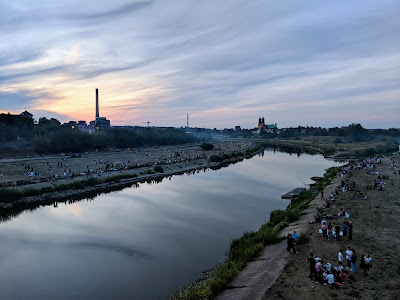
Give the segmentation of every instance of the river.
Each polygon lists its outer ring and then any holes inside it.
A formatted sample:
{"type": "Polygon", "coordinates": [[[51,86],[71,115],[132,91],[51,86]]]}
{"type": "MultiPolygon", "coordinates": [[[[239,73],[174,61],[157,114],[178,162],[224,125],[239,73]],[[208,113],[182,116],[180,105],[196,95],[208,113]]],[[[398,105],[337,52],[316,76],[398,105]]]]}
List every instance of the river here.
{"type": "Polygon", "coordinates": [[[317,155],[291,155],[280,152],[266,151],[262,154],[218,170],[209,170],[166,178],[160,183],[144,184],[72,203],[60,203],[58,207],[48,206],[25,212],[0,225],[0,299],[162,299],[173,293],[178,288],[193,281],[201,275],[203,270],[213,267],[224,259],[231,240],[238,237],[245,231],[256,230],[267,220],[270,212],[275,209],[284,209],[290,201],[281,199],[281,195],[296,187],[312,182],[309,177],[323,175],[325,169],[340,164],[317,155]]]}

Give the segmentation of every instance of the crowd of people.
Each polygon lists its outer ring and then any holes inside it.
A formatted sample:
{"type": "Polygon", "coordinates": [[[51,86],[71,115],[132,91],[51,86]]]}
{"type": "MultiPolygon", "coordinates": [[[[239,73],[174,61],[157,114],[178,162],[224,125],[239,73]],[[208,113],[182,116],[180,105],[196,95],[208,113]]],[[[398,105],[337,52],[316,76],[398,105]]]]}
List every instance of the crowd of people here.
{"type": "MultiPolygon", "coordinates": [[[[36,163],[32,163],[32,165],[24,165],[24,173],[20,175],[28,176],[31,178],[8,181],[6,180],[8,176],[5,173],[0,175],[1,179],[0,186],[17,186],[45,182],[53,182],[62,179],[72,179],[79,176],[95,175],[102,176],[106,173],[115,172],[146,167],[151,168],[157,165],[171,165],[177,163],[186,163],[201,160],[208,160],[211,155],[216,155],[231,154],[237,151],[243,151],[255,145],[252,141],[239,142],[241,143],[231,142],[225,142],[222,144],[216,141],[216,147],[210,151],[204,151],[193,147],[177,149],[170,148],[158,149],[159,147],[130,150],[127,152],[123,151],[121,152],[123,159],[120,159],[118,154],[113,155],[114,161],[99,157],[88,165],[87,163],[77,165],[75,161],[69,161],[69,157],[62,154],[60,158],[45,162],[45,167],[36,163]],[[86,169],[83,168],[86,164],[86,169]]],[[[102,155],[96,149],[97,156],[102,155]]],[[[46,157],[42,153],[41,157],[46,157]]]]}
{"type": "MultiPolygon", "coordinates": [[[[356,281],[355,275],[360,269],[364,276],[369,276],[372,265],[372,261],[371,256],[367,253],[358,254],[354,247],[341,248],[337,256],[337,261],[333,262],[332,264],[328,262],[324,263],[320,257],[315,256],[312,252],[307,259],[309,266],[309,277],[313,283],[319,283],[331,286],[337,288],[341,287],[347,283],[356,281]]],[[[389,175],[381,174],[375,167],[383,162],[378,158],[369,159],[357,160],[352,164],[342,168],[340,172],[340,187],[333,192],[325,200],[323,190],[321,193],[321,200],[325,204],[318,210],[327,209],[331,209],[335,207],[335,201],[340,193],[347,193],[350,191],[356,191],[352,196],[348,195],[344,198],[347,206],[351,207],[350,199],[356,199],[363,200],[367,199],[366,194],[356,190],[360,189],[352,177],[351,170],[359,170],[365,172],[370,175],[377,176],[366,189],[370,190],[383,191],[389,179],[389,175]]],[[[344,242],[353,240],[353,225],[348,208],[342,206],[337,213],[330,215],[327,213],[321,215],[318,213],[310,223],[319,224],[318,232],[325,239],[329,241],[344,242]]],[[[292,250],[297,254],[296,244],[289,242],[289,234],[288,237],[288,251],[292,250]]],[[[394,174],[399,173],[397,165],[394,161],[390,161],[390,168],[394,170],[394,174]]]]}
{"type": "MultiPolygon", "coordinates": [[[[328,284],[333,287],[341,287],[350,281],[355,282],[357,281],[354,275],[357,271],[358,258],[356,252],[353,248],[348,247],[345,252],[341,248],[338,254],[338,260],[334,263],[334,267],[329,261],[325,265],[320,257],[316,257],[312,252],[307,259],[309,266],[309,277],[313,283],[318,283],[326,285],[328,284]]],[[[370,276],[369,272],[372,265],[372,259],[368,253],[366,253],[361,255],[359,267],[364,272],[364,276],[370,276]]]]}

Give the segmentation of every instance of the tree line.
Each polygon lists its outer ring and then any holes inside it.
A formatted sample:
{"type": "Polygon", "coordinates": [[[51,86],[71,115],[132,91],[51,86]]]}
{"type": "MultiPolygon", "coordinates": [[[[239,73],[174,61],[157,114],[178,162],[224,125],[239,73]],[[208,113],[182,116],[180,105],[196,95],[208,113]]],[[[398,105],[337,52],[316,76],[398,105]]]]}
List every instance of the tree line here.
{"type": "Polygon", "coordinates": [[[35,130],[35,134],[33,140],[35,150],[40,153],[83,152],[97,149],[102,150],[115,147],[124,149],[128,148],[148,146],[183,144],[197,141],[196,137],[181,130],[173,128],[159,129],[161,128],[112,128],[94,132],[90,134],[79,130],[63,126],[57,130],[44,130],[39,126],[38,130],[35,130]]]}
{"type": "Polygon", "coordinates": [[[44,117],[39,119],[38,124],[34,124],[33,119],[20,115],[0,114],[0,140],[5,142],[20,139],[32,142],[35,151],[39,153],[84,152],[98,149],[100,150],[110,148],[128,148],[148,146],[180,144],[187,143],[196,142],[197,138],[192,134],[188,134],[183,130],[172,128],[156,128],[152,127],[148,128],[138,127],[113,127],[103,130],[95,131],[90,134],[82,131],[67,124],[63,124],[55,118],[48,119],[44,117]]]}

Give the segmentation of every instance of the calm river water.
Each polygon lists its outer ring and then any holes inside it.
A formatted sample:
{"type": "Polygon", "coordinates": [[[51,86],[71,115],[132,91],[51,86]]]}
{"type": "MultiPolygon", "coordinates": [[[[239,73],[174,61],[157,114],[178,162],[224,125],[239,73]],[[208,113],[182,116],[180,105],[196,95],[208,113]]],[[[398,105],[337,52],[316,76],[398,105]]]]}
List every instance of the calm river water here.
{"type": "Polygon", "coordinates": [[[216,171],[210,170],[190,175],[174,176],[157,184],[143,184],[138,188],[129,188],[116,192],[101,195],[92,200],[84,200],[69,204],[60,203],[57,208],[50,206],[42,207],[34,211],[27,211],[0,226],[0,299],[160,299],[172,294],[175,289],[191,282],[201,275],[203,270],[213,267],[224,259],[231,240],[238,237],[245,231],[256,230],[268,219],[270,211],[285,208],[289,202],[281,199],[281,195],[296,187],[312,182],[309,177],[323,175],[325,169],[340,164],[316,155],[291,155],[279,152],[265,151],[264,156],[258,156],[216,171]]]}

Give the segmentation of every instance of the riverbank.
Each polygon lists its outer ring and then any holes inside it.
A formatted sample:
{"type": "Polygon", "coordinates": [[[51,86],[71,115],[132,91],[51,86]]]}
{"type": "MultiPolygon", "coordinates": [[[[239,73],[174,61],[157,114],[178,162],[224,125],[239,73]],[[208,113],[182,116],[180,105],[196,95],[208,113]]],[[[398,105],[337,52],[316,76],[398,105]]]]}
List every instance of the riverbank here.
{"type": "Polygon", "coordinates": [[[238,299],[262,299],[267,291],[275,282],[289,261],[290,254],[286,251],[287,249],[286,234],[295,232],[302,237],[307,233],[309,225],[309,220],[312,220],[321,204],[321,193],[328,195],[334,191],[340,183],[340,179],[337,175],[329,184],[322,189],[310,203],[308,208],[303,211],[299,219],[290,223],[280,232],[281,236],[281,241],[270,245],[265,246],[260,256],[247,264],[246,266],[238,275],[229,286],[229,289],[226,289],[215,298],[219,300],[238,299]]]}
{"type": "MultiPolygon", "coordinates": [[[[64,168],[68,167],[73,169],[82,168],[88,169],[89,165],[98,165],[104,169],[106,162],[116,167],[109,171],[103,171],[86,175],[84,172],[81,176],[51,180],[42,176],[37,178],[31,183],[18,186],[0,188],[0,217],[5,218],[14,216],[25,209],[31,209],[41,205],[57,205],[56,202],[71,201],[94,197],[99,194],[118,190],[146,182],[159,181],[166,177],[188,173],[194,173],[207,168],[215,169],[249,158],[260,150],[261,146],[248,141],[235,140],[227,142],[217,142],[214,151],[202,151],[198,144],[187,145],[186,148],[181,147],[175,148],[150,148],[144,153],[137,151],[129,153],[97,153],[76,158],[59,158],[53,162],[54,168],[64,168]],[[133,160],[139,163],[133,165],[133,160]],[[123,161],[130,161],[129,165],[123,161]],[[115,168],[125,166],[119,169],[115,168]],[[164,158],[163,162],[160,158],[164,158]]],[[[3,171],[6,164],[10,169],[9,173],[16,173],[15,169],[22,168],[23,164],[37,168],[49,166],[49,162],[52,158],[34,157],[36,158],[5,159],[1,162],[3,171]]],[[[24,175],[19,174],[19,178],[24,175]]]]}
{"type": "Polygon", "coordinates": [[[232,241],[226,261],[218,266],[203,281],[199,281],[194,284],[175,293],[171,299],[212,299],[219,295],[225,289],[227,289],[220,295],[221,299],[237,299],[237,297],[245,299],[251,299],[255,296],[254,292],[261,295],[266,291],[264,279],[268,279],[275,278],[279,272],[279,266],[283,267],[284,264],[277,264],[277,255],[269,253],[266,247],[271,247],[274,249],[281,246],[274,245],[283,239],[284,235],[282,230],[291,224],[293,226],[298,224],[292,223],[302,218],[303,211],[309,207],[316,194],[327,186],[335,176],[337,172],[338,168],[329,168],[321,180],[311,185],[307,191],[300,194],[297,198],[292,200],[290,206],[285,210],[276,210],[272,211],[269,221],[260,227],[258,231],[247,232],[241,237],[232,241]],[[269,260],[272,264],[266,272],[258,272],[260,264],[256,263],[255,270],[250,266],[255,262],[264,248],[268,257],[261,256],[260,261],[269,260]],[[248,285],[244,285],[240,277],[250,278],[248,285]],[[245,288],[239,291],[235,288],[245,288]],[[254,282],[260,283],[255,287],[254,282]],[[240,293],[247,290],[243,295],[240,293]],[[277,271],[272,271],[274,267],[277,271]]]}
{"type": "MultiPolygon", "coordinates": [[[[367,299],[398,299],[400,284],[400,265],[397,261],[397,254],[400,247],[398,231],[394,229],[400,225],[397,216],[399,208],[400,180],[398,169],[393,169],[393,165],[399,165],[399,154],[392,157],[382,159],[383,163],[376,165],[376,170],[381,174],[389,177],[382,181],[385,187],[383,191],[369,189],[367,193],[367,199],[360,199],[357,195],[364,193],[365,187],[371,184],[371,180],[378,180],[378,174],[372,175],[363,170],[352,170],[344,177],[346,186],[357,187],[350,191],[338,192],[341,187],[341,178],[339,173],[322,191],[326,198],[319,192],[312,200],[308,208],[304,210],[299,220],[291,223],[280,232],[283,239],[286,234],[295,231],[300,235],[300,253],[296,255],[286,252],[286,240],[273,244],[265,246],[260,256],[248,262],[231,283],[227,283],[227,288],[217,296],[209,294],[207,298],[226,299],[350,299],[360,298],[367,299]],[[363,278],[360,270],[349,283],[338,290],[334,290],[328,286],[314,283],[307,277],[309,268],[306,260],[310,252],[337,267],[337,254],[340,248],[345,249],[348,245],[355,249],[359,256],[366,253],[376,253],[374,265],[376,272],[371,272],[371,277],[363,278]],[[340,207],[344,207],[350,213],[355,229],[353,235],[359,235],[351,240],[346,239],[339,242],[323,241],[322,236],[319,232],[320,224],[309,224],[316,214],[336,215],[340,207]],[[325,201],[331,193],[337,193],[334,202],[335,207],[324,208],[325,201]],[[386,199],[382,201],[382,194],[386,199]]],[[[178,299],[189,299],[192,294],[182,296],[174,295],[178,299]]],[[[333,219],[341,225],[342,220],[333,219]]]]}
{"type": "MultiPolygon", "coordinates": [[[[352,191],[339,192],[334,201],[335,207],[325,208],[320,209],[318,213],[336,216],[340,208],[344,208],[349,214],[353,225],[353,232],[352,239],[343,238],[339,241],[325,239],[318,231],[321,227],[320,223],[307,225],[306,232],[309,239],[309,243],[300,247],[300,254],[287,256],[287,263],[272,286],[265,294],[263,299],[339,299],[400,299],[400,265],[398,261],[398,255],[400,248],[400,234],[398,230],[400,223],[398,216],[400,212],[400,205],[396,204],[400,197],[400,179],[399,170],[393,169],[393,164],[399,165],[400,161],[399,154],[382,159],[382,164],[376,164],[375,170],[379,174],[369,174],[364,170],[352,169],[346,177],[346,185],[355,186],[352,191]],[[331,263],[332,267],[338,267],[338,253],[340,249],[346,250],[348,246],[356,251],[357,257],[356,265],[358,270],[349,281],[340,288],[333,288],[328,285],[314,283],[308,278],[309,272],[309,266],[306,260],[310,252],[321,258],[324,263],[331,263]],[[367,253],[372,257],[372,267],[369,276],[364,276],[363,271],[359,267],[361,256],[367,253]],[[365,189],[375,180],[383,183],[383,189],[365,189]],[[366,198],[358,197],[360,193],[365,194],[366,198]],[[382,180],[382,175],[386,176],[382,180]]],[[[338,217],[327,222],[343,224],[344,218],[338,217]]],[[[316,197],[321,207],[323,202],[316,197]]],[[[344,261],[344,267],[348,266],[344,261]]]]}
{"type": "Polygon", "coordinates": [[[392,142],[381,140],[371,142],[349,143],[338,143],[331,139],[334,137],[313,136],[315,137],[304,137],[300,139],[282,139],[260,140],[258,141],[267,147],[274,148],[279,148],[286,152],[297,153],[322,154],[325,158],[346,159],[352,159],[360,157],[365,157],[377,155],[386,155],[398,151],[398,146],[392,142]]]}

